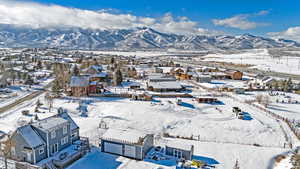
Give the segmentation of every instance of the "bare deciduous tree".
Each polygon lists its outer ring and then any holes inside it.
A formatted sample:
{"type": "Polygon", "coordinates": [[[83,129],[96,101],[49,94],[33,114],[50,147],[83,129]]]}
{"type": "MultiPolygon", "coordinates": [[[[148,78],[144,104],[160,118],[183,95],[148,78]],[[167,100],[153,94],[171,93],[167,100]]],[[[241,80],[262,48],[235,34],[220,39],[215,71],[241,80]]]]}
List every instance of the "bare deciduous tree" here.
{"type": "Polygon", "coordinates": [[[256,100],[260,105],[262,103],[263,99],[263,95],[260,94],[256,96],[256,100]]]}
{"type": "Polygon", "coordinates": [[[1,140],[0,141],[0,155],[3,156],[5,165],[5,169],[9,168],[8,167],[8,159],[12,157],[12,150],[14,146],[15,148],[15,144],[16,145],[14,141],[12,140],[11,135],[7,135],[6,137],[1,140]]]}

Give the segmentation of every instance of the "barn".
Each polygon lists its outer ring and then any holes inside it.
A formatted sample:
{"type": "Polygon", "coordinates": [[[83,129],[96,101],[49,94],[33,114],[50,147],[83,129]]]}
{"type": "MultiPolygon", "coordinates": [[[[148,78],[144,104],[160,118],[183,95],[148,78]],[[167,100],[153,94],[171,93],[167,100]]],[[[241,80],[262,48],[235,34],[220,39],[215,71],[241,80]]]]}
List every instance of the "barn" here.
{"type": "Polygon", "coordinates": [[[86,76],[73,76],[71,77],[70,86],[72,94],[72,96],[80,97],[83,96],[87,96],[89,93],[89,78],[86,76]]]}
{"type": "Polygon", "coordinates": [[[104,152],[119,155],[138,160],[143,160],[147,153],[153,146],[154,137],[153,134],[147,134],[139,131],[133,130],[108,129],[101,138],[101,151],[104,152]]]}
{"type": "Polygon", "coordinates": [[[199,97],[194,99],[199,103],[210,103],[208,104],[214,103],[218,101],[217,98],[209,97],[199,97]]]}
{"type": "Polygon", "coordinates": [[[229,76],[230,76],[231,79],[236,80],[242,80],[243,74],[243,72],[233,70],[229,70],[225,72],[227,73],[226,74],[229,76]]]}
{"type": "Polygon", "coordinates": [[[194,151],[194,146],[192,145],[186,144],[175,142],[168,142],[165,147],[165,151],[166,155],[173,156],[179,159],[184,158],[186,160],[192,160],[193,155],[194,151]]]}

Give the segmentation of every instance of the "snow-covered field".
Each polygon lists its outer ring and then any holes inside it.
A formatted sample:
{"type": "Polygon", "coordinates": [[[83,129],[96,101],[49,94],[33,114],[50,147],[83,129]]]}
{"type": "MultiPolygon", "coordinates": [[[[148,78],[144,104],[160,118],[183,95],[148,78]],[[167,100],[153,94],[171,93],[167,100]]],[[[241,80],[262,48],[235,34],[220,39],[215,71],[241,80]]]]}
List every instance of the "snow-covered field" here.
{"type": "MultiPolygon", "coordinates": [[[[166,132],[172,135],[177,136],[194,137],[199,141],[177,140],[184,142],[190,142],[195,145],[195,155],[202,158],[207,159],[211,158],[218,162],[216,168],[229,168],[233,166],[236,159],[242,162],[240,165],[244,169],[253,169],[258,167],[267,168],[272,157],[286,151],[283,147],[285,140],[283,133],[278,123],[263,113],[252,109],[245,105],[241,105],[228,98],[219,97],[221,103],[216,105],[204,104],[197,103],[191,99],[183,99],[184,104],[180,106],[176,104],[176,99],[157,99],[153,102],[132,101],[128,99],[116,98],[82,98],[88,102],[88,117],[82,117],[77,109],[79,100],[68,98],[54,100],[54,112],[48,113],[46,104],[40,109],[46,113],[38,113],[39,118],[44,118],[54,114],[57,108],[62,107],[66,109],[80,127],[80,135],[90,137],[91,143],[97,145],[99,135],[98,131],[98,127],[101,120],[106,122],[110,128],[127,128],[145,131],[159,135],[166,132]],[[251,118],[247,120],[240,120],[233,116],[231,108],[234,106],[238,106],[249,113],[251,118]],[[262,147],[252,146],[259,143],[262,147]]],[[[33,118],[33,111],[38,98],[44,103],[43,95],[40,97],[28,102],[17,108],[0,116],[0,129],[7,132],[15,129],[21,120],[29,120],[33,118]],[[32,116],[22,116],[21,111],[25,109],[32,111],[32,116]]],[[[91,154],[86,157],[89,161],[96,156],[100,156],[99,162],[108,158],[111,160],[121,159],[120,166],[112,166],[111,168],[139,168],[158,168],[159,165],[144,161],[140,162],[121,157],[113,156],[98,152],[91,154]]],[[[81,165],[80,162],[86,163],[83,159],[75,163],[74,166],[81,165]]],[[[162,167],[165,168],[174,168],[175,166],[162,167]]]]}
{"type": "Polygon", "coordinates": [[[232,63],[239,64],[246,64],[255,65],[251,68],[256,68],[261,70],[279,72],[283,73],[296,74],[300,74],[300,59],[299,57],[295,57],[289,56],[291,57],[284,56],[280,58],[272,58],[269,54],[267,49],[253,49],[255,50],[250,50],[247,52],[236,54],[211,54],[204,56],[206,62],[207,61],[215,61],[232,63]]]}
{"type": "Polygon", "coordinates": [[[243,100],[255,100],[256,96],[259,95],[265,95],[269,96],[270,100],[270,105],[266,108],[269,110],[273,112],[289,119],[291,119],[300,120],[300,110],[299,112],[300,106],[300,95],[291,93],[277,92],[272,92],[274,93],[278,93],[278,95],[270,96],[268,92],[248,92],[244,95],[242,94],[237,96],[243,100]],[[288,103],[290,99],[291,103],[288,103]],[[299,103],[294,103],[297,101],[299,103]]]}
{"type": "MultiPolygon", "coordinates": [[[[153,102],[139,101],[133,101],[129,99],[121,98],[106,98],[102,97],[76,98],[68,97],[54,100],[54,109],[49,113],[48,107],[44,99],[44,94],[32,100],[28,101],[13,109],[0,115],[0,130],[7,132],[12,131],[25,122],[34,118],[35,114],[41,119],[48,117],[55,114],[58,108],[62,107],[67,110],[70,115],[80,127],[80,135],[89,137],[92,144],[98,145],[99,137],[104,131],[98,128],[100,121],[105,122],[109,128],[133,129],[152,133],[158,136],[162,136],[164,132],[174,136],[187,137],[195,139],[193,140],[164,138],[156,137],[155,144],[163,146],[169,141],[174,141],[192,144],[195,146],[195,158],[206,161],[210,164],[214,165],[218,168],[231,169],[238,159],[241,168],[246,169],[266,169],[272,168],[274,157],[288,151],[284,146],[287,142],[284,136],[284,131],[279,122],[262,111],[227,97],[217,97],[220,103],[216,104],[208,104],[198,103],[194,100],[190,98],[182,98],[183,105],[176,105],[176,98],[155,98],[153,102]],[[232,112],[233,106],[237,106],[250,115],[246,120],[237,119],[232,112]],[[88,112],[87,117],[83,117],[78,109],[80,102],[86,102],[88,112]],[[37,100],[44,104],[40,109],[41,113],[34,113],[34,111],[37,100]],[[22,110],[30,110],[31,116],[26,116],[22,115],[22,110]]],[[[147,160],[141,161],[137,161],[122,157],[100,152],[99,148],[94,148],[92,152],[72,165],[67,169],[78,169],[84,166],[90,169],[97,168],[104,169],[127,168],[125,169],[156,168],[175,168],[175,163],[164,164],[147,160]]],[[[270,96],[272,99],[270,110],[289,118],[300,119],[297,111],[300,107],[300,104],[275,103],[277,99],[288,100],[283,96],[270,96]]],[[[243,85],[243,81],[217,81],[209,85],[227,85],[238,86],[243,85]]],[[[269,94],[267,93],[252,92],[245,95],[234,95],[242,101],[244,100],[255,99],[256,94],[269,94]]],[[[206,93],[202,90],[191,88],[194,95],[202,95],[206,93]]],[[[300,100],[299,96],[295,94],[285,94],[290,96],[292,100],[300,100]]]]}
{"type": "Polygon", "coordinates": [[[123,56],[138,57],[147,57],[160,56],[169,54],[167,52],[155,51],[137,51],[133,52],[117,51],[80,51],[83,52],[98,54],[115,55],[123,56]]]}

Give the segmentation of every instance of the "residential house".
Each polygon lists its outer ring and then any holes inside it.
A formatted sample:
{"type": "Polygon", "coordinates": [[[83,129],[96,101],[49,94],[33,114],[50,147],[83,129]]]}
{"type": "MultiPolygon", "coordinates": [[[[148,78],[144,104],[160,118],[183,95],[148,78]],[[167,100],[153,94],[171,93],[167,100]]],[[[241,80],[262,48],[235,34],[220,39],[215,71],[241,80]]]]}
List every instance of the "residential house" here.
{"type": "Polygon", "coordinates": [[[104,82],[108,82],[108,74],[105,72],[101,72],[94,74],[90,74],[89,77],[89,81],[104,82]]]}
{"type": "Polygon", "coordinates": [[[231,79],[236,80],[242,80],[243,74],[243,72],[233,70],[229,70],[225,72],[231,79]]]}
{"type": "Polygon", "coordinates": [[[175,81],[164,81],[160,82],[149,82],[148,85],[148,90],[158,92],[179,92],[183,90],[184,88],[179,82],[175,81]]]}
{"type": "Polygon", "coordinates": [[[209,104],[214,103],[218,101],[217,98],[209,97],[198,97],[194,99],[199,103],[211,103],[209,104]]]}
{"type": "Polygon", "coordinates": [[[274,77],[264,76],[258,76],[258,77],[253,79],[248,82],[248,84],[250,87],[251,88],[256,88],[261,89],[266,88],[271,85],[272,85],[272,83],[276,82],[276,79],[272,78],[274,77]]]}
{"type": "Polygon", "coordinates": [[[149,76],[148,75],[148,79],[147,86],[148,90],[158,92],[167,92],[174,91],[178,92],[184,89],[182,85],[178,82],[177,82],[175,78],[171,76],[166,76],[162,74],[153,74],[149,76]]]}
{"type": "Polygon", "coordinates": [[[198,74],[194,76],[193,79],[198,82],[201,83],[210,83],[212,79],[210,75],[206,74],[198,74]]]}
{"type": "Polygon", "coordinates": [[[11,148],[13,157],[18,160],[23,161],[34,164],[42,160],[50,157],[54,155],[58,152],[68,147],[75,141],[79,139],[79,128],[76,124],[67,113],[62,113],[57,115],[23,126],[18,128],[12,135],[12,141],[14,146],[11,148]]]}
{"type": "Polygon", "coordinates": [[[108,129],[101,138],[101,151],[114,154],[123,156],[139,160],[143,160],[147,153],[153,146],[154,142],[154,138],[153,134],[149,134],[142,132],[134,130],[124,130],[112,129],[108,129]]]}
{"type": "Polygon", "coordinates": [[[84,73],[89,74],[97,74],[102,72],[103,71],[103,67],[100,65],[93,65],[83,70],[84,73]]]}
{"type": "Polygon", "coordinates": [[[89,77],[87,76],[72,76],[71,79],[70,83],[71,93],[72,96],[80,97],[81,96],[87,96],[89,93],[89,77]]]}

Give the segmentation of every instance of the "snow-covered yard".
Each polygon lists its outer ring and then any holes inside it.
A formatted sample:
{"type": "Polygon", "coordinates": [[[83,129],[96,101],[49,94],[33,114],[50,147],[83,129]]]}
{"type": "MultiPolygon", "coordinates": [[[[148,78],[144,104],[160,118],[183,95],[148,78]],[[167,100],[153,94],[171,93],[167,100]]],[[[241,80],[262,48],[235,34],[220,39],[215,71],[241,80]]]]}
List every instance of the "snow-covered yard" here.
{"type": "MultiPolygon", "coordinates": [[[[195,159],[214,161],[217,168],[232,168],[236,160],[238,160],[241,168],[245,169],[268,168],[272,163],[272,158],[277,155],[289,150],[282,148],[286,141],[283,132],[278,122],[264,113],[247,105],[237,102],[230,98],[224,97],[217,97],[220,102],[216,104],[208,104],[198,103],[194,100],[190,98],[183,98],[181,106],[176,104],[176,98],[156,98],[151,102],[138,101],[122,98],[106,98],[102,97],[76,98],[63,98],[54,100],[54,109],[49,114],[44,98],[44,94],[39,97],[24,103],[13,110],[0,115],[0,129],[6,132],[14,130],[22,120],[28,121],[34,118],[34,111],[35,105],[38,99],[44,104],[40,110],[46,113],[36,113],[40,119],[53,115],[59,107],[67,109],[70,115],[80,127],[80,135],[89,137],[92,144],[97,145],[99,136],[103,131],[98,128],[101,121],[106,123],[109,128],[135,129],[152,133],[161,136],[166,133],[173,136],[188,137],[195,140],[189,140],[175,139],[178,141],[195,145],[195,159]],[[240,107],[244,112],[248,113],[251,118],[244,120],[237,119],[231,110],[234,106],[240,107]],[[79,102],[86,102],[88,112],[87,117],[83,117],[77,108],[79,107],[79,102]],[[30,110],[32,116],[25,116],[21,114],[22,110],[30,110]]],[[[108,169],[111,168],[126,168],[130,169],[145,168],[175,168],[175,165],[164,165],[149,161],[137,161],[122,157],[116,156],[101,152],[97,149],[93,149],[92,153],[88,154],[83,158],[72,165],[69,169],[77,169],[83,166],[88,166],[89,169],[98,168],[108,169]]],[[[155,144],[160,145],[164,145],[170,138],[156,139],[155,144]]],[[[193,91],[200,94],[204,91],[193,91]]]]}
{"type": "Polygon", "coordinates": [[[253,49],[255,50],[250,50],[246,52],[237,54],[210,54],[204,57],[206,62],[207,61],[212,61],[225,62],[239,64],[246,64],[255,65],[251,68],[256,68],[261,70],[279,72],[283,73],[296,74],[300,74],[299,64],[300,62],[300,58],[298,57],[292,57],[284,56],[280,58],[274,58],[270,56],[267,49],[253,49]]]}

